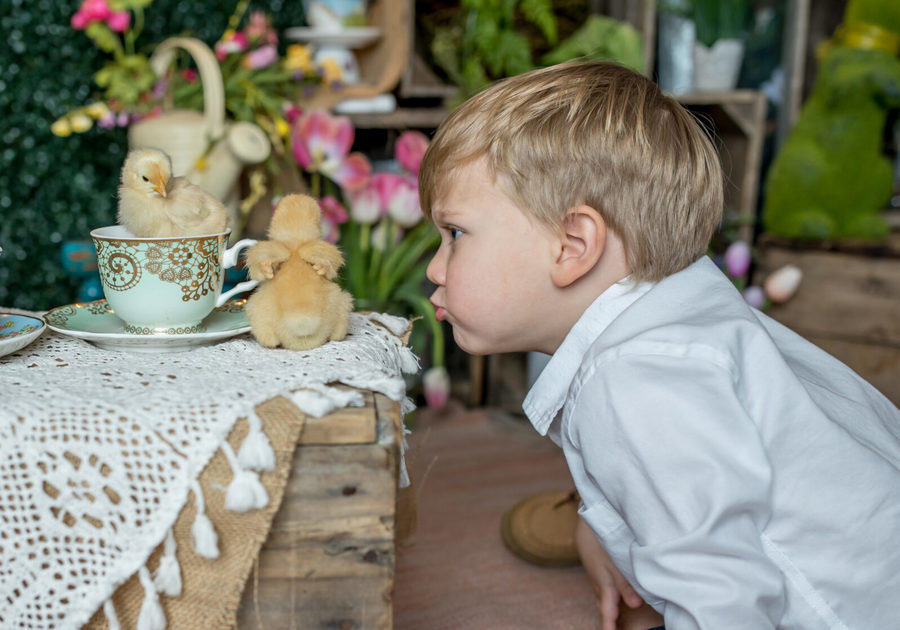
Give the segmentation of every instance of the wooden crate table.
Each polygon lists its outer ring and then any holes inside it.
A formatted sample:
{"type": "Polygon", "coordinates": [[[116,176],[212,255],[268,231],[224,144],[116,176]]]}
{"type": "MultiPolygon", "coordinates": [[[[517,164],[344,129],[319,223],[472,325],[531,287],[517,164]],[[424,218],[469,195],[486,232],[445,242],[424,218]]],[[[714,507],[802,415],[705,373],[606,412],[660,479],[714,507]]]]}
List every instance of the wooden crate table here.
{"type": "Polygon", "coordinates": [[[366,406],[341,409],[321,418],[307,417],[284,398],[275,398],[257,409],[263,420],[267,414],[292,414],[305,423],[294,455],[292,469],[281,504],[259,556],[257,566],[247,582],[238,615],[239,629],[391,628],[395,554],[395,513],[402,428],[399,404],[384,396],[366,391],[366,406]]]}
{"type": "Polygon", "coordinates": [[[406,344],[409,322],[386,314],[351,314],[350,335],[340,344],[300,353],[264,350],[246,334],[178,353],[115,351],[59,332],[71,317],[109,317],[104,301],[63,306],[42,315],[50,327],[29,344],[0,358],[0,626],[39,630],[161,627],[162,618],[169,630],[391,628],[398,504],[408,497],[399,491],[402,445],[402,409],[406,387],[403,376],[419,366],[406,344]]]}

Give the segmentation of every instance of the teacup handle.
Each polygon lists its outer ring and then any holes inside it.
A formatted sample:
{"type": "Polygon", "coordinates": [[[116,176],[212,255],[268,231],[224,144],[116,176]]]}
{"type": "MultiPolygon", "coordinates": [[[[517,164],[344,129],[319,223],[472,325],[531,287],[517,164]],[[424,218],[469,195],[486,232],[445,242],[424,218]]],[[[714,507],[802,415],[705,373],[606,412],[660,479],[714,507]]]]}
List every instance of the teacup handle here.
{"type": "MultiPolygon", "coordinates": [[[[224,252],[223,259],[223,268],[227,269],[233,267],[237,264],[240,252],[243,248],[252,246],[258,242],[254,239],[242,239],[224,252]]],[[[226,303],[235,294],[253,289],[258,285],[258,281],[254,280],[248,280],[238,284],[228,291],[221,294],[216,301],[216,307],[219,307],[226,303]]]]}

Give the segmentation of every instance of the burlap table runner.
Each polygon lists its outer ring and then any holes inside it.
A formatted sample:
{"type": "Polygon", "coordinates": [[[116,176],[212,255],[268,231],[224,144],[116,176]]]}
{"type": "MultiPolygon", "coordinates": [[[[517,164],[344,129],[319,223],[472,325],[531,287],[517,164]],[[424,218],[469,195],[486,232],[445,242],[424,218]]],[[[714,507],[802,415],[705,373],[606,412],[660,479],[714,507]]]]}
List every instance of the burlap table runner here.
{"type": "MultiPolygon", "coordinates": [[[[306,416],[285,398],[278,397],[260,405],[256,409],[276,456],[275,471],[260,473],[260,479],[269,495],[269,503],[265,508],[243,513],[226,510],[224,506],[225,490],[231,480],[232,472],[226,457],[219,449],[199,477],[206,503],[206,512],[214,524],[219,538],[219,557],[211,561],[193,552],[191,528],[195,514],[195,501],[188,500],[172,529],[178,546],[176,554],[181,570],[183,587],[181,596],[171,598],[160,593],[160,602],[165,612],[168,630],[214,630],[235,628],[236,614],[244,588],[260,549],[267,537],[273,518],[281,504],[286,483],[290,475],[294,451],[305,425],[306,416]]],[[[122,628],[135,628],[144,598],[144,591],[136,574],[118,588],[113,597],[118,618],[122,628]]],[[[236,451],[249,430],[246,419],[239,419],[227,440],[236,451]]],[[[84,630],[104,630],[109,627],[101,606],[84,630]]],[[[153,571],[158,565],[162,550],[161,544],[152,554],[147,566],[153,571]]]]}

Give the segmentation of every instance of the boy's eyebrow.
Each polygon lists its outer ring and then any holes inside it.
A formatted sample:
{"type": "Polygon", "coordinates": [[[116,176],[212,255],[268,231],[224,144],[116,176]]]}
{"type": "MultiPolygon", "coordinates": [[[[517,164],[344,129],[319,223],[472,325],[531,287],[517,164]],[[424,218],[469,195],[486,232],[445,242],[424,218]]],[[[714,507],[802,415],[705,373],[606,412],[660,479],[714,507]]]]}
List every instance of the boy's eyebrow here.
{"type": "Polygon", "coordinates": [[[433,220],[437,221],[438,220],[445,221],[459,215],[459,213],[449,209],[438,207],[432,209],[432,216],[433,220]]]}

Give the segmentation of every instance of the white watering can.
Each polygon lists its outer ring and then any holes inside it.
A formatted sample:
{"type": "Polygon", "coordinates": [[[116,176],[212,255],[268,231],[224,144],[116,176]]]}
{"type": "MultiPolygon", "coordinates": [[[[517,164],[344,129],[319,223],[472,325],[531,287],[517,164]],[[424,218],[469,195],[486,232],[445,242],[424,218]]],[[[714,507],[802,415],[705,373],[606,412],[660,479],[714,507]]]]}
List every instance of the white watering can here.
{"type": "Polygon", "coordinates": [[[229,211],[232,229],[237,233],[239,225],[239,201],[238,180],[244,167],[265,161],[271,151],[271,144],[265,132],[255,124],[248,122],[225,123],[225,102],[224,85],[219,65],[212,51],[202,41],[192,38],[175,37],[164,40],[156,48],[150,59],[151,67],[158,76],[163,76],[179,48],[187,51],[196,62],[203,88],[204,113],[191,110],[173,110],[156,117],[144,119],[130,126],[128,136],[129,148],[150,147],[161,149],[171,157],[174,176],[183,176],[221,200],[229,211]],[[206,166],[202,170],[197,167],[200,157],[206,166]]]}

